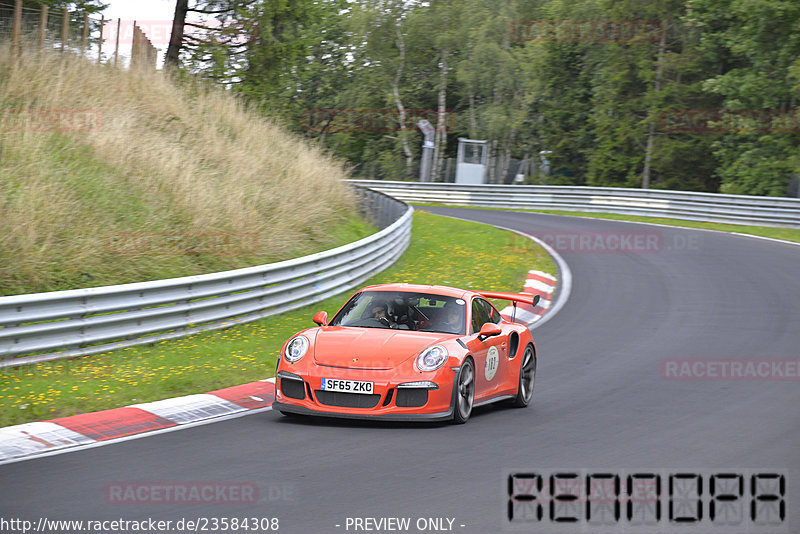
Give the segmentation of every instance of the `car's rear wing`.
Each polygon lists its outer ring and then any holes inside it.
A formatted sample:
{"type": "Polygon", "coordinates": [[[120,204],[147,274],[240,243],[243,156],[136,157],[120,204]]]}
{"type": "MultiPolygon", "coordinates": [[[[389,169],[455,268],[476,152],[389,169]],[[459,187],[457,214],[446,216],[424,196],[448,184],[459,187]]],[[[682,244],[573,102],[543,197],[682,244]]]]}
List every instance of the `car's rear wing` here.
{"type": "Polygon", "coordinates": [[[478,293],[485,298],[509,300],[515,303],[519,302],[535,306],[538,302],[540,297],[541,296],[527,293],[517,293],[497,292],[479,291],[478,293]]]}
{"type": "Polygon", "coordinates": [[[517,303],[519,302],[534,306],[537,304],[540,299],[540,295],[536,294],[522,293],[492,292],[486,292],[482,291],[478,293],[485,298],[509,300],[513,302],[514,310],[512,314],[512,322],[515,322],[517,303]]]}

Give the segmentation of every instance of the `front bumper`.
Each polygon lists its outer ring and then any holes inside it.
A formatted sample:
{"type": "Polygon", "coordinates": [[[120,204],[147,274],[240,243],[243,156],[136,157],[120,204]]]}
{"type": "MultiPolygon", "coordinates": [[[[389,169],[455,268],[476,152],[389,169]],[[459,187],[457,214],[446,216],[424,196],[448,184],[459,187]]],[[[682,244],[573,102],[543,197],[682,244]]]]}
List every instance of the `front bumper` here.
{"type": "Polygon", "coordinates": [[[452,419],[453,415],[452,406],[448,411],[436,413],[383,413],[379,414],[371,413],[343,413],[317,410],[302,406],[287,404],[276,401],[271,405],[273,409],[282,412],[294,414],[338,418],[368,420],[397,421],[443,421],[452,419]]]}
{"type": "Polygon", "coordinates": [[[276,381],[276,397],[273,408],[282,412],[298,414],[331,417],[401,421],[436,421],[450,419],[453,415],[455,383],[458,369],[444,367],[432,373],[398,373],[394,370],[370,370],[320,366],[315,365],[305,369],[290,370],[284,365],[280,365],[276,381]],[[353,393],[333,393],[321,390],[322,378],[369,381],[373,383],[372,395],[353,393]],[[423,387],[402,387],[406,383],[422,381],[435,383],[435,388],[423,387]]]}

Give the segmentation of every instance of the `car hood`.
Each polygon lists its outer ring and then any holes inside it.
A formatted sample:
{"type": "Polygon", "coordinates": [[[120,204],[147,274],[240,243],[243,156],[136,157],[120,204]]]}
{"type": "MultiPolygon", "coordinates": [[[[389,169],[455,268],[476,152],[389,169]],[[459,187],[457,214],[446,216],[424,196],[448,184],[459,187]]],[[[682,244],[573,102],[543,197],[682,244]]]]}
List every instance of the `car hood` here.
{"type": "Polygon", "coordinates": [[[389,369],[418,354],[427,347],[455,336],[446,334],[436,333],[374,328],[344,327],[323,327],[318,330],[314,343],[314,359],[317,364],[353,368],[389,369]]]}

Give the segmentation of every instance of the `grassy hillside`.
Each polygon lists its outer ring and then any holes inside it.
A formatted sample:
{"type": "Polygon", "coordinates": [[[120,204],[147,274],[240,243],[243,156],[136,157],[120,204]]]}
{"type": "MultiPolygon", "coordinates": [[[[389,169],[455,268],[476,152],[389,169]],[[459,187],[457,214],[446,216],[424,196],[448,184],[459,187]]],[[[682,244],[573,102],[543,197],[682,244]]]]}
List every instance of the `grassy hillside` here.
{"type": "Polygon", "coordinates": [[[159,73],[119,70],[56,54],[27,54],[16,65],[10,61],[7,47],[0,46],[0,295],[96,286],[204,273],[276,261],[329,248],[364,236],[372,230],[354,216],[354,199],[340,180],[346,174],[340,163],[250,110],[224,91],[174,82],[159,73]]]}

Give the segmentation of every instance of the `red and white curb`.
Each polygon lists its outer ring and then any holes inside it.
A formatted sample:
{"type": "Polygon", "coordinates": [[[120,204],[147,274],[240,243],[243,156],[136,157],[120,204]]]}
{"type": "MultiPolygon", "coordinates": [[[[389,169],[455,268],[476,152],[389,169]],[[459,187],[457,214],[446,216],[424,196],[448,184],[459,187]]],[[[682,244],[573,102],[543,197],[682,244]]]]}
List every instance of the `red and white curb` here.
{"type": "Polygon", "coordinates": [[[540,300],[535,307],[527,304],[518,304],[515,311],[513,305],[509,305],[501,311],[501,315],[506,319],[511,321],[513,316],[515,322],[519,322],[528,325],[535,323],[550,309],[554,292],[557,284],[557,279],[551,274],[535,270],[531,270],[528,274],[522,292],[540,296],[540,300]]]}
{"type": "Polygon", "coordinates": [[[275,397],[275,379],[269,379],[231,387],[202,394],[198,394],[123,407],[40,422],[35,422],[0,428],[0,464],[21,459],[33,455],[38,455],[75,447],[89,446],[106,441],[130,437],[139,434],[184,426],[270,407],[275,397]]]}

